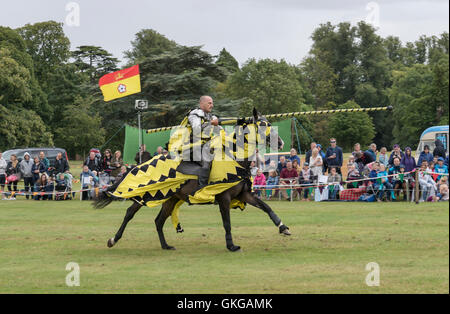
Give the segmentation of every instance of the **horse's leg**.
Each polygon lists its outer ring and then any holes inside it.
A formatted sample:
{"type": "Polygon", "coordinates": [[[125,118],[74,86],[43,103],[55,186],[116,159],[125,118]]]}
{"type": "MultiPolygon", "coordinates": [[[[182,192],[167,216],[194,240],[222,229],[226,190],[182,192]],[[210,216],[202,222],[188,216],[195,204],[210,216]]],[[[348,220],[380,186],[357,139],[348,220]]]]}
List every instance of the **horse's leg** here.
{"type": "Polygon", "coordinates": [[[169,199],[164,203],[163,203],[162,207],[158,215],[155,220],[156,227],[162,249],[169,250],[174,250],[175,248],[176,247],[169,246],[166,241],[164,236],[163,227],[166,220],[171,214],[176,204],[179,200],[177,197],[173,197],[169,199]]]}
{"type": "Polygon", "coordinates": [[[241,193],[240,200],[260,209],[267,213],[273,222],[279,229],[280,234],[287,235],[292,235],[289,231],[287,226],[283,224],[281,220],[267,204],[260,199],[256,197],[252,194],[250,192],[246,191],[246,192],[241,193]]]}
{"type": "Polygon", "coordinates": [[[128,222],[132,219],[137,211],[143,206],[136,202],[134,202],[127,210],[127,211],[122,224],[118,231],[114,237],[108,240],[107,245],[110,248],[114,246],[120,239],[121,238],[126,227],[128,222]]]}
{"type": "Polygon", "coordinates": [[[233,252],[240,250],[240,246],[235,246],[232,239],[231,229],[230,214],[230,207],[231,199],[229,193],[225,192],[215,197],[218,201],[222,218],[223,224],[226,234],[225,233],[226,245],[227,249],[233,252]]]}

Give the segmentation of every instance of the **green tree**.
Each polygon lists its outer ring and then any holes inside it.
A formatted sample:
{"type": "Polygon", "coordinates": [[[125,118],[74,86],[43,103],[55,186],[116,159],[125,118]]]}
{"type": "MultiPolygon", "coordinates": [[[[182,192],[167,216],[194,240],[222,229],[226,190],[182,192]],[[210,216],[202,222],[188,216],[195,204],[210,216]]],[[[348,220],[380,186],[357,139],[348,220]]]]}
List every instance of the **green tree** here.
{"type": "Polygon", "coordinates": [[[66,62],[70,56],[70,42],[64,33],[63,28],[63,23],[59,23],[54,21],[48,21],[32,24],[28,24],[18,29],[19,33],[25,41],[28,54],[33,58],[35,73],[39,81],[46,91],[45,83],[48,74],[52,72],[58,66],[66,62]]]}
{"type": "Polygon", "coordinates": [[[0,105],[0,150],[9,149],[15,147],[28,147],[53,146],[53,135],[50,133],[45,124],[38,114],[31,110],[21,109],[21,108],[12,110],[0,105]]]}
{"type": "Polygon", "coordinates": [[[259,60],[251,59],[243,65],[242,69],[231,76],[227,86],[228,95],[233,99],[245,99],[241,107],[241,114],[249,115],[254,106],[264,114],[283,112],[288,112],[305,110],[309,108],[305,103],[306,92],[299,80],[300,73],[299,69],[294,66],[290,65],[283,60],[279,61],[267,59],[259,60]]]}
{"type": "Polygon", "coordinates": [[[238,71],[239,71],[239,64],[237,60],[224,48],[220,51],[220,52],[216,62],[216,65],[220,66],[226,69],[228,75],[230,75],[238,71]]]}
{"type": "MultiPolygon", "coordinates": [[[[354,143],[360,143],[362,147],[369,145],[372,141],[375,135],[374,125],[371,117],[365,112],[356,112],[354,113],[340,113],[334,114],[329,117],[329,133],[336,138],[338,143],[345,150],[350,152],[353,147],[354,143]]],[[[360,106],[353,101],[350,101],[342,105],[338,106],[338,109],[360,108],[360,106]]]]}
{"type": "Polygon", "coordinates": [[[79,46],[76,50],[72,52],[72,56],[75,60],[74,63],[77,67],[81,73],[85,73],[89,78],[91,84],[96,84],[99,78],[104,75],[108,73],[114,72],[118,70],[117,64],[120,63],[118,59],[113,57],[111,53],[108,52],[102,48],[97,46],[79,46]]]}
{"type": "Polygon", "coordinates": [[[101,118],[98,114],[94,114],[91,107],[93,100],[90,96],[86,98],[77,98],[73,105],[69,105],[63,113],[62,121],[64,126],[55,130],[56,137],[55,140],[56,145],[66,148],[70,156],[75,156],[75,154],[86,155],[90,148],[95,147],[99,147],[105,142],[105,130],[101,125],[101,118]]]}
{"type": "Polygon", "coordinates": [[[170,50],[178,46],[174,41],[168,39],[163,35],[151,29],[143,29],[135,35],[135,40],[131,42],[132,49],[124,52],[125,57],[129,60],[129,64],[133,64],[140,63],[144,58],[155,56],[170,50]]]}

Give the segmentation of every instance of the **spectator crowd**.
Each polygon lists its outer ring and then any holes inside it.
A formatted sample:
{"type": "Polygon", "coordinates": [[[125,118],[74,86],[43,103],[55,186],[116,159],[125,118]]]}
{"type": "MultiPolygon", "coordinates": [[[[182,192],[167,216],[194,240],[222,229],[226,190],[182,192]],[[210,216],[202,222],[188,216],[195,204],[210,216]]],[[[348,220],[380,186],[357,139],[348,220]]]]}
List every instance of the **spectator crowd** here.
{"type": "MultiPolygon", "coordinates": [[[[288,155],[280,155],[278,161],[273,160],[266,166],[260,157],[250,165],[254,190],[258,197],[269,199],[277,197],[292,201],[294,194],[303,201],[317,200],[356,200],[352,191],[370,192],[377,201],[390,201],[399,200],[402,193],[404,199],[411,199],[413,190],[417,183],[421,193],[420,201],[437,201],[448,200],[448,157],[442,143],[436,139],[435,148],[431,153],[429,146],[425,145],[416,162],[410,147],[406,147],[403,152],[397,143],[388,157],[386,146],[377,151],[377,145],[373,143],[363,152],[359,143],[354,145],[354,150],[346,162],[342,151],[335,138],[331,138],[329,147],[324,151],[320,144],[313,142],[302,163],[294,147],[288,155]],[[417,170],[418,176],[414,176],[417,170]],[[346,194],[347,189],[350,193],[346,194]]],[[[23,179],[24,188],[21,192],[25,195],[26,199],[45,200],[58,199],[70,199],[76,195],[72,190],[73,180],[68,161],[59,153],[51,165],[43,150],[37,157],[26,153],[20,163],[16,155],[11,155],[9,162],[4,160],[0,150],[0,191],[3,199],[15,200],[15,196],[18,195],[18,182],[23,179]],[[7,185],[8,193],[4,192],[7,185]]],[[[123,161],[120,150],[113,153],[107,148],[102,155],[99,150],[92,149],[83,163],[83,168],[79,179],[81,187],[81,200],[90,200],[96,188],[112,184],[124,176],[128,171],[123,161]]],[[[169,154],[159,146],[153,155],[146,151],[146,146],[142,144],[135,157],[136,164],[145,162],[159,154],[169,154]]]]}
{"type": "Polygon", "coordinates": [[[437,201],[448,200],[448,156],[440,139],[435,141],[436,148],[431,153],[429,145],[425,145],[416,162],[411,147],[406,147],[403,151],[398,144],[394,145],[392,151],[388,156],[387,147],[382,147],[379,152],[375,143],[371,144],[368,149],[363,151],[359,143],[354,144],[354,150],[346,162],[344,160],[343,151],[337,144],[337,140],[331,137],[329,147],[324,151],[320,144],[313,142],[302,164],[295,149],[291,149],[289,156],[280,155],[277,165],[273,160],[268,166],[261,160],[253,161],[252,166],[253,187],[259,198],[270,199],[277,195],[280,199],[292,200],[294,195],[299,199],[306,201],[315,200],[362,200],[366,197],[370,197],[372,201],[390,201],[399,200],[402,195],[404,200],[410,200],[414,198],[413,191],[417,183],[420,190],[420,201],[437,201]]]}

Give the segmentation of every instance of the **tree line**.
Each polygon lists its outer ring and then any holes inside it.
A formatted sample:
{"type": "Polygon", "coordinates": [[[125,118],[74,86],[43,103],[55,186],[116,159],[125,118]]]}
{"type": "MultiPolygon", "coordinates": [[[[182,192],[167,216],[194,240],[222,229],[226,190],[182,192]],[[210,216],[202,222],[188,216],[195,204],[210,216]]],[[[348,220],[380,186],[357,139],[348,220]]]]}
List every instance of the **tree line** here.
{"type": "MultiPolygon", "coordinates": [[[[201,95],[208,94],[215,99],[215,112],[222,116],[249,115],[254,106],[264,114],[296,111],[381,106],[393,105],[393,112],[338,114],[327,116],[303,117],[298,120],[303,127],[299,130],[302,148],[307,146],[312,139],[325,144],[331,136],[347,151],[357,142],[366,145],[372,142],[389,147],[396,142],[403,147],[416,145],[421,132],[429,126],[448,124],[449,40],[447,31],[438,36],[422,36],[414,42],[402,43],[398,37],[390,36],[382,38],[371,25],[360,21],[356,26],[345,22],[335,25],[328,23],[319,25],[311,35],[313,42],[308,55],[297,64],[291,64],[283,60],[249,58],[241,67],[236,60],[225,48],[216,56],[204,51],[201,46],[184,46],[151,29],[143,29],[136,34],[128,50],[124,52],[124,67],[140,64],[142,93],[104,103],[97,81],[104,74],[119,70],[120,61],[102,47],[85,45],[70,51],[70,41],[64,32],[62,23],[47,21],[13,29],[0,26],[0,150],[16,147],[55,145],[66,149],[72,158],[77,154],[84,154],[92,147],[100,147],[126,123],[136,125],[135,99],[148,99],[151,108],[143,113],[142,124],[144,128],[177,125],[188,111],[196,106],[201,95]]],[[[125,132],[119,132],[108,144],[111,149],[122,149],[125,132]]]]}

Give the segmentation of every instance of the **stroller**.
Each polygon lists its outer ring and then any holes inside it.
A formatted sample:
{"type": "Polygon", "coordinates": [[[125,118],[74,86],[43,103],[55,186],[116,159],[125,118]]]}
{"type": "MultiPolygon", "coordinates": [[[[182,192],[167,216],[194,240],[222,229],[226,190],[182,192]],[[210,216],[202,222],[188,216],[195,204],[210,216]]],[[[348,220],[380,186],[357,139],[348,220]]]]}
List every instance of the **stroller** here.
{"type": "Polygon", "coordinates": [[[69,173],[65,173],[67,174],[59,174],[57,180],[56,178],[55,193],[55,200],[71,200],[72,198],[72,182],[73,176],[69,173]]]}

